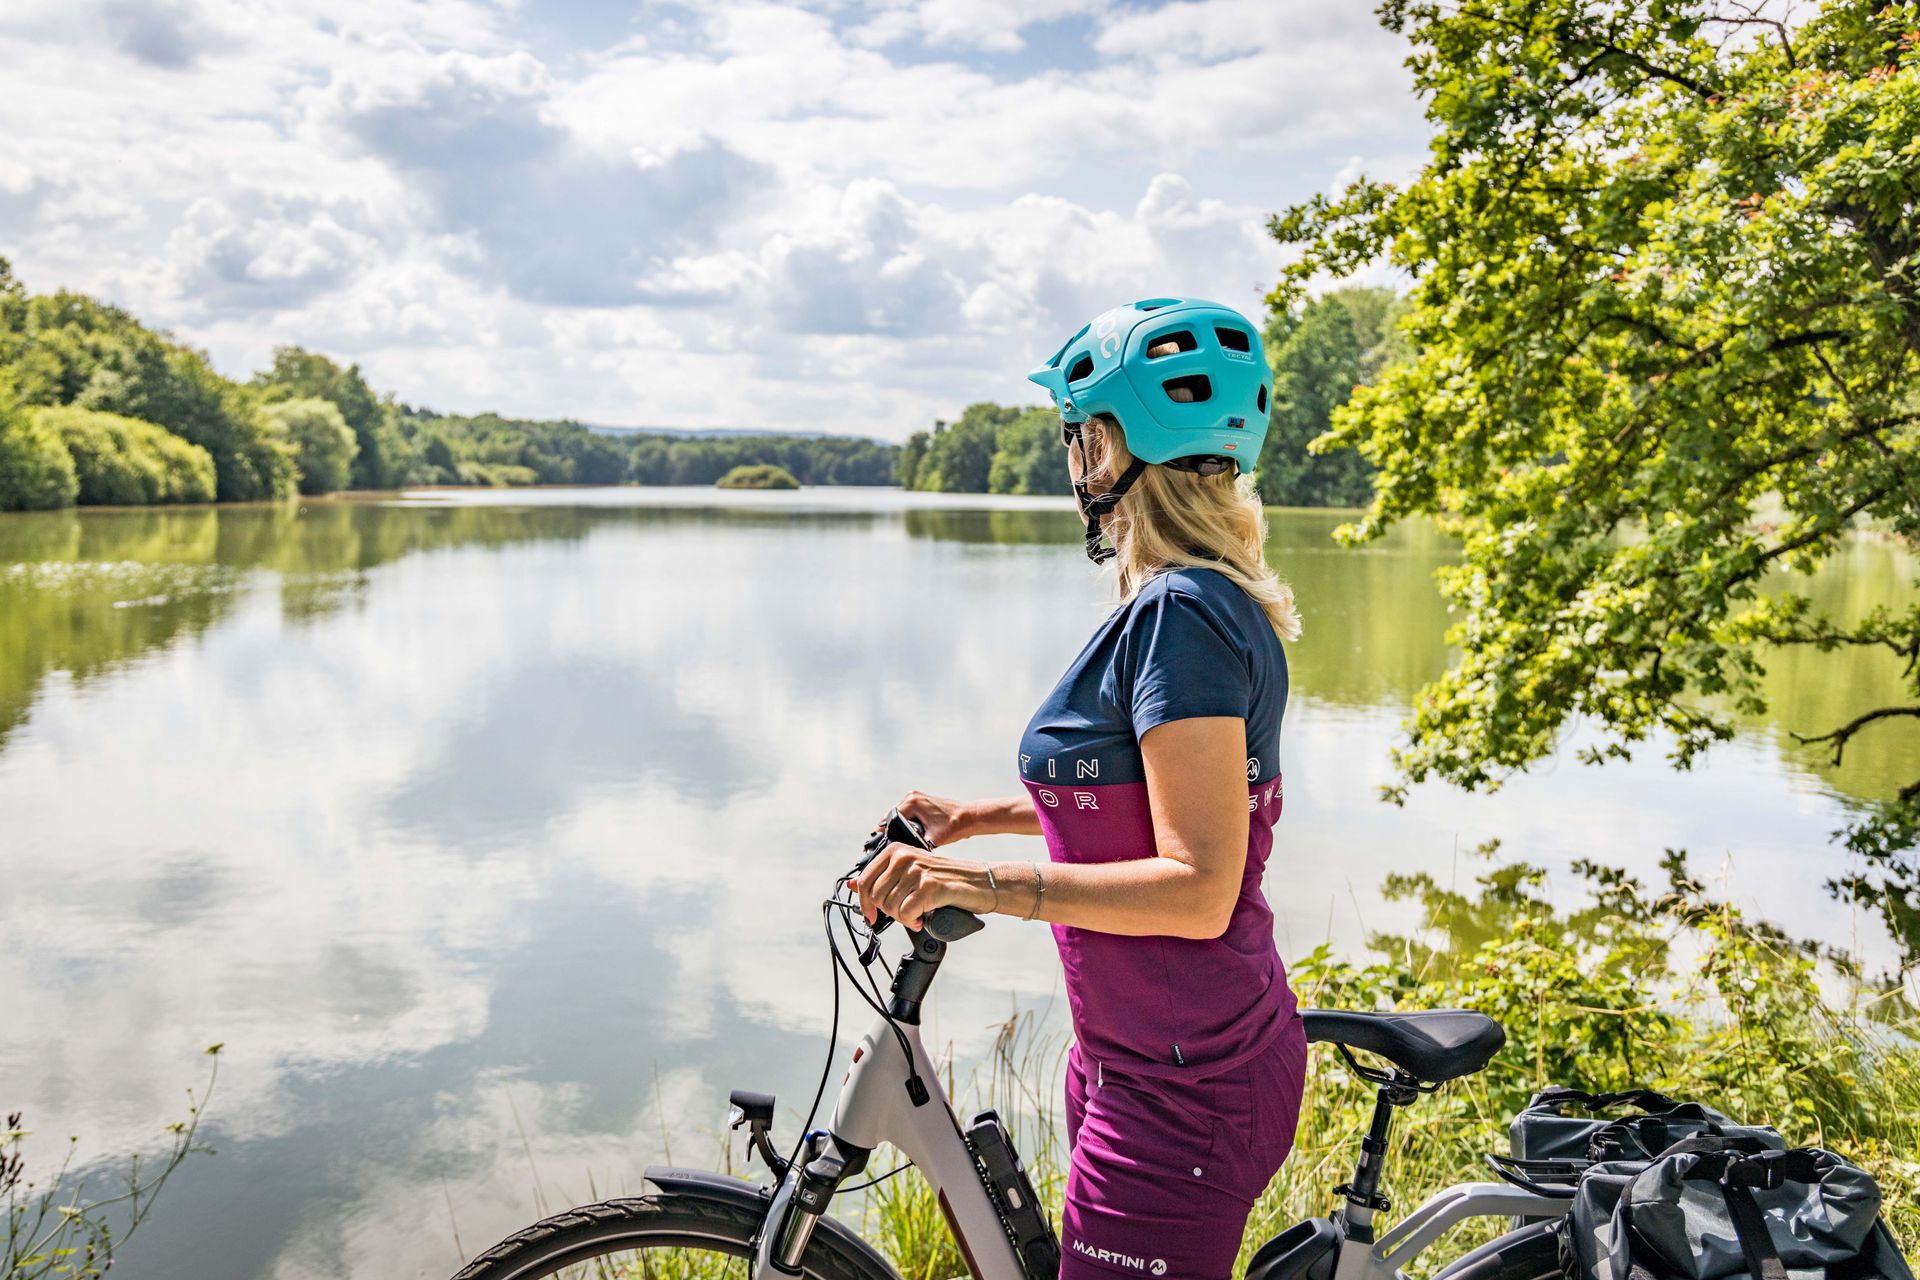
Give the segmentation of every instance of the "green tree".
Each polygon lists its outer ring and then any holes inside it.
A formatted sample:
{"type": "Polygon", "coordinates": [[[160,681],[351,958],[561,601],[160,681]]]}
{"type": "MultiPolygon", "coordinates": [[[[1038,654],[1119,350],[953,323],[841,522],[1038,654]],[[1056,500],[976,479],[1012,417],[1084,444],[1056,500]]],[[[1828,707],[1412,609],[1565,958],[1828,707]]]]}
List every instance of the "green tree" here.
{"type": "Polygon", "coordinates": [[[0,370],[10,384],[17,380],[16,370],[25,352],[28,305],[26,292],[13,273],[9,260],[0,255],[0,370]]]}
{"type": "Polygon", "coordinates": [[[901,447],[896,459],[894,479],[903,489],[913,489],[918,487],[915,482],[920,464],[925,455],[932,435],[928,431],[913,432],[901,447]]]}
{"type": "Polygon", "coordinates": [[[4,393],[0,393],[0,511],[41,510],[72,505],[78,492],[78,482],[71,457],[56,432],[42,424],[4,393]]]}
{"type": "Polygon", "coordinates": [[[458,464],[458,459],[451,445],[444,435],[436,433],[421,433],[416,443],[420,444],[420,453],[424,472],[414,478],[416,483],[443,484],[452,483],[458,464]]]}
{"type": "Polygon", "coordinates": [[[279,401],[268,405],[264,411],[284,432],[292,448],[299,475],[298,486],[302,494],[316,495],[334,492],[347,488],[353,477],[353,465],[359,445],[355,434],[335,404],[327,399],[311,397],[279,401]]]}
{"type": "Polygon", "coordinates": [[[63,442],[74,465],[78,484],[76,501],[82,505],[190,503],[213,502],[217,483],[215,465],[207,451],[151,423],[74,406],[43,406],[33,411],[33,418],[63,442]]]}
{"type": "Polygon", "coordinates": [[[268,401],[319,398],[333,403],[356,440],[350,486],[359,489],[389,489],[405,482],[412,459],[396,424],[395,407],[381,399],[364,379],[357,364],[343,368],[328,357],[289,344],[275,348],[271,368],[254,376],[254,384],[268,401]]]}
{"type": "Polygon", "coordinates": [[[988,492],[992,462],[1000,430],[1009,425],[1019,416],[1021,410],[988,402],[980,402],[969,406],[957,421],[935,432],[928,441],[925,454],[915,471],[913,487],[920,490],[950,492],[988,492]]]}
{"type": "MultiPolygon", "coordinates": [[[[1456,609],[1459,661],[1419,698],[1400,763],[1406,775],[1486,788],[1550,752],[1574,717],[1602,731],[1586,759],[1616,758],[1657,737],[1681,768],[1733,732],[1733,716],[1763,709],[1762,666],[1779,649],[1888,648],[1904,662],[1906,699],[1803,730],[1835,751],[1920,717],[1920,608],[1848,618],[1821,613],[1791,573],[1816,567],[1866,520],[1911,545],[1920,531],[1920,18],[1913,3],[1835,0],[1791,30],[1738,8],[1687,0],[1618,5],[1585,0],[1386,0],[1382,21],[1411,42],[1410,66],[1434,131],[1427,167],[1403,189],[1364,179],[1277,216],[1274,235],[1299,249],[1272,302],[1293,307],[1314,275],[1341,277],[1384,257],[1414,281],[1405,328],[1415,351],[1335,413],[1334,442],[1355,446],[1381,469],[1374,502],[1349,536],[1369,539],[1403,516],[1433,514],[1464,540],[1464,563],[1443,578],[1456,609]]],[[[1848,828],[1847,842],[1887,874],[1840,887],[1882,904],[1904,937],[1920,937],[1911,850],[1920,831],[1920,777],[1848,828]]]]}
{"type": "Polygon", "coordinates": [[[1394,326],[1399,304],[1391,289],[1346,288],[1274,314],[1265,335],[1274,377],[1269,432],[1254,476],[1262,501],[1270,505],[1318,507],[1363,505],[1371,498],[1373,466],[1352,447],[1312,447],[1331,430],[1333,411],[1346,403],[1357,386],[1373,380],[1388,361],[1405,352],[1394,326]]]}
{"type": "Polygon", "coordinates": [[[1009,494],[1067,494],[1072,492],[1067,472],[1066,455],[1060,440],[1060,419],[1057,412],[1049,408],[1033,408],[1023,412],[998,430],[989,473],[990,492],[1009,494]]]}

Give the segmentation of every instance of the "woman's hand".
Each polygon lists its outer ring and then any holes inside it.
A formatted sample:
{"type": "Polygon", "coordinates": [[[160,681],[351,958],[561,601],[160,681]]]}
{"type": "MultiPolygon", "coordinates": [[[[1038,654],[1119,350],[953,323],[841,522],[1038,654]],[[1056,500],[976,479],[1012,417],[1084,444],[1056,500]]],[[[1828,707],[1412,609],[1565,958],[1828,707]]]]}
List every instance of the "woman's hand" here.
{"type": "Polygon", "coordinates": [[[971,807],[955,800],[929,795],[916,790],[908,793],[896,806],[900,814],[922,824],[929,843],[938,846],[975,834],[970,828],[971,807]]]}
{"type": "Polygon", "coordinates": [[[911,791],[897,805],[900,813],[924,825],[928,841],[936,846],[975,836],[1004,834],[1039,835],[1042,830],[1030,795],[962,802],[911,791]]]}
{"type": "Polygon", "coordinates": [[[982,915],[993,909],[997,895],[989,888],[983,863],[954,859],[906,844],[892,843],[874,857],[849,883],[859,896],[862,913],[870,926],[882,911],[910,929],[920,929],[925,914],[941,906],[957,906],[982,915]]]}

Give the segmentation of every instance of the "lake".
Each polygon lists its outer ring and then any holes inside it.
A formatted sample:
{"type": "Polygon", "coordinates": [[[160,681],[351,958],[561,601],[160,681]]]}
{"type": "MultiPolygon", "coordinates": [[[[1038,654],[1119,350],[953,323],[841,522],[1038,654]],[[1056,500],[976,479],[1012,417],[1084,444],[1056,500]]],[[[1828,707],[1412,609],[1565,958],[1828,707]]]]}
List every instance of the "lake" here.
{"type": "MultiPolygon", "coordinates": [[[[1015,793],[1014,745],[1032,707],[1111,606],[1067,502],[835,490],[743,495],[700,489],[424,492],[281,506],[0,515],[0,1109],[24,1108],[42,1160],[74,1132],[88,1154],[151,1146],[201,1077],[208,1043],[227,1045],[208,1129],[218,1154],[186,1165],[115,1272],[140,1280],[439,1277],[546,1207],[637,1189],[648,1161],[713,1162],[729,1087],[776,1090],[789,1136],[820,1073],[830,993],[817,904],[886,806],[911,786],[960,796],[1015,793]]],[[[1556,892],[1576,892],[1568,864],[1587,857],[1653,875],[1663,848],[1684,848],[1738,900],[1793,930],[1888,955],[1879,927],[1818,887],[1849,864],[1829,837],[1853,809],[1913,773],[1920,735],[1863,737],[1840,772],[1793,744],[1787,729],[1828,729],[1893,681],[1882,655],[1788,655],[1770,677],[1777,719],[1754,722],[1689,774],[1671,774],[1656,747],[1603,770],[1576,765],[1571,749],[1489,797],[1421,786],[1402,809],[1376,799],[1408,701],[1446,663],[1446,611],[1431,580],[1451,546],[1420,525],[1353,552],[1331,543],[1337,512],[1271,512],[1271,560],[1295,584],[1304,617],[1283,741],[1287,802],[1267,880],[1287,956],[1409,922],[1378,886],[1394,870],[1470,883],[1482,841],[1554,870],[1556,892]]],[[[1045,929],[1000,919],[948,964],[928,1030],[965,1068],[1013,1010],[1062,1023],[1057,966],[1045,929]]],[[[1912,598],[1913,560],[1885,542],[1860,538],[1812,586],[1843,615],[1912,598]]],[[[982,856],[1035,857],[1013,838],[976,844],[982,856]]]]}

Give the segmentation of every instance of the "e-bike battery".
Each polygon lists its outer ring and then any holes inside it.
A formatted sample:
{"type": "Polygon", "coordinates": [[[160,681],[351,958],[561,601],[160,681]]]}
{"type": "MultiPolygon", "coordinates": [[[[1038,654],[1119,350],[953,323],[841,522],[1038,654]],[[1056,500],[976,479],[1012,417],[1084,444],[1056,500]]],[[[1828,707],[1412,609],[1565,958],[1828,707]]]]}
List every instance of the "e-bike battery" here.
{"type": "Polygon", "coordinates": [[[998,1114],[990,1109],[975,1116],[964,1135],[985,1176],[987,1187],[1028,1280],[1056,1280],[1061,1259],[1057,1236],[1035,1193],[1027,1173],[998,1114]]]}

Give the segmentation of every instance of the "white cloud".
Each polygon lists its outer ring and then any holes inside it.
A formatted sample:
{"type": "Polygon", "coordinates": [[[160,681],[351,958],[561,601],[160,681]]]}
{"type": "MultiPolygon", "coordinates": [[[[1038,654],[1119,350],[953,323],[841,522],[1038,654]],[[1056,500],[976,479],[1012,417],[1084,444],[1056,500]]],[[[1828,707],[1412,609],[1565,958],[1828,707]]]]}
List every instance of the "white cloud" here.
{"type": "Polygon", "coordinates": [[[723,147],[702,143],[659,154],[631,154],[585,146],[543,114],[550,83],[546,69],[529,54],[518,52],[491,58],[450,52],[423,58],[398,58],[380,64],[379,78],[339,84],[335,103],[339,124],[355,141],[416,184],[440,228],[471,236],[477,251],[466,264],[525,300],[561,306],[683,300],[680,295],[650,298],[640,283],[669,253],[708,238],[730,207],[745,200],[757,176],[753,165],[723,147]]]}
{"type": "Polygon", "coordinates": [[[937,260],[918,223],[917,213],[888,182],[863,179],[848,186],[832,214],[803,236],[777,235],[766,244],[764,255],[770,281],[772,311],[785,332],[804,334],[870,334],[913,336],[943,333],[957,320],[962,287],[956,275],[937,260]]]}
{"type": "Polygon", "coordinates": [[[896,0],[874,6],[878,10],[852,33],[855,42],[878,48],[912,38],[936,46],[949,46],[999,52],[1015,52],[1027,46],[1022,31],[1027,26],[1071,16],[1097,13],[1106,8],[1105,0],[896,0]]]}
{"type": "Polygon", "coordinates": [[[897,435],[981,396],[1026,399],[1025,368],[1088,314],[1140,292],[1193,292],[1253,310],[1283,257],[1261,230],[1267,213],[1320,187],[1348,156],[1417,156],[1420,128],[1395,39],[1379,31],[1362,0],[1314,6],[1199,0],[1145,9],[1086,0],[935,0],[823,6],[713,0],[600,49],[523,40],[520,9],[465,0],[305,0],[265,7],[234,0],[27,0],[0,19],[0,58],[17,70],[0,112],[0,245],[29,287],[90,289],[212,350],[223,369],[242,377],[278,342],[303,342],[356,362],[403,399],[453,409],[687,425],[769,422],[897,435]],[[1034,37],[1036,25],[1067,18],[1089,37],[1064,63],[1034,37]]]}
{"type": "Polygon", "coordinates": [[[1102,53],[1168,60],[1212,60],[1239,54],[1283,54],[1319,46],[1340,45],[1367,61],[1399,53],[1391,43],[1374,40],[1376,21],[1371,5],[1342,3],[1274,4],[1267,0],[1182,0],[1117,14],[1102,28],[1095,45],[1102,53]]]}
{"type": "Polygon", "coordinates": [[[177,274],[180,295],[212,311],[255,313],[291,308],[347,284],[362,263],[372,261],[378,245],[352,206],[325,207],[308,200],[288,200],[254,191],[196,199],[168,240],[168,255],[177,274]]]}

